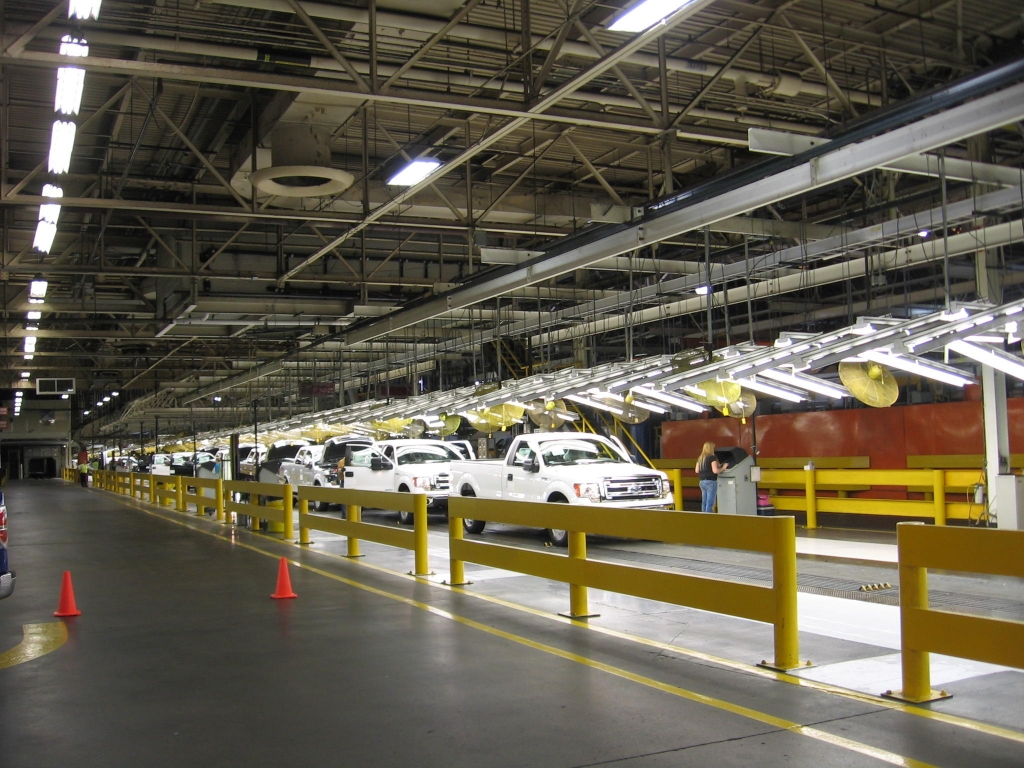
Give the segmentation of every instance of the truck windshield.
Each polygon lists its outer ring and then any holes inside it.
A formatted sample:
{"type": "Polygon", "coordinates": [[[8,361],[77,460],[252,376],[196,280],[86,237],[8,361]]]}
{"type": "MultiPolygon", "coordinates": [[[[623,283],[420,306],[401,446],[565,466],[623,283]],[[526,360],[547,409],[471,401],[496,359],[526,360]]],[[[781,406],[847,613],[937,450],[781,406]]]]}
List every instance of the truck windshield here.
{"type": "Polygon", "coordinates": [[[630,463],[610,446],[597,440],[581,439],[548,442],[541,446],[541,455],[546,466],[579,465],[597,463],[630,463]]]}
{"type": "Polygon", "coordinates": [[[438,463],[443,463],[461,459],[460,455],[445,445],[425,446],[421,445],[398,450],[397,459],[399,465],[438,463]]]}

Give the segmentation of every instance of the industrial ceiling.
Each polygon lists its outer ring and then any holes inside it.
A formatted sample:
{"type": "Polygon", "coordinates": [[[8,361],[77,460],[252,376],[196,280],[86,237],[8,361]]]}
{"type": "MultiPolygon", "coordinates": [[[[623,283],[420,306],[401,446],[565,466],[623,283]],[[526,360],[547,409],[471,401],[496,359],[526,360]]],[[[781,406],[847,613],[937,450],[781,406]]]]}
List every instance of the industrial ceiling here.
{"type": "Polygon", "coordinates": [[[692,0],[646,31],[620,32],[609,28],[637,3],[578,0],[453,0],[323,3],[292,0],[209,0],[136,2],[71,0],[97,9],[78,20],[66,2],[0,2],[0,136],[4,385],[11,389],[44,377],[75,377],[75,427],[135,430],[157,415],[170,428],[201,413],[206,427],[245,422],[255,401],[268,417],[601,363],[677,353],[693,347],[774,341],[781,331],[821,332],[868,314],[913,317],[959,300],[1003,302],[1020,297],[1024,280],[1021,222],[1024,99],[1019,92],[1024,2],[947,0],[692,0]],[[55,113],[57,70],[70,64],[86,73],[78,114],[55,113]],[[58,118],[77,124],[69,169],[51,173],[52,126],[58,118]],[[56,233],[48,251],[35,246],[40,217],[56,185],[62,190],[56,233]],[[437,164],[424,180],[400,186],[394,176],[414,160],[437,164]],[[29,282],[42,276],[48,286],[43,304],[29,303],[29,282]],[[88,45],[88,56],[60,55],[71,39],[88,45]],[[25,337],[38,339],[27,360],[25,337]]]}

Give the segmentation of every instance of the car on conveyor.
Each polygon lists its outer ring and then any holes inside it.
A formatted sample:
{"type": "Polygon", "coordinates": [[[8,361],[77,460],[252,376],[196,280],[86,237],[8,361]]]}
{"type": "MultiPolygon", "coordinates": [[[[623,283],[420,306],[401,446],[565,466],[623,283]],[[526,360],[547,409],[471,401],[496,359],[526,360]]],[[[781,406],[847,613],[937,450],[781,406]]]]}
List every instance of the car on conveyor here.
{"type": "Polygon", "coordinates": [[[13,593],[15,585],[15,573],[10,570],[8,553],[6,545],[8,540],[7,519],[7,511],[2,491],[0,491],[0,599],[8,597],[13,593]]]}

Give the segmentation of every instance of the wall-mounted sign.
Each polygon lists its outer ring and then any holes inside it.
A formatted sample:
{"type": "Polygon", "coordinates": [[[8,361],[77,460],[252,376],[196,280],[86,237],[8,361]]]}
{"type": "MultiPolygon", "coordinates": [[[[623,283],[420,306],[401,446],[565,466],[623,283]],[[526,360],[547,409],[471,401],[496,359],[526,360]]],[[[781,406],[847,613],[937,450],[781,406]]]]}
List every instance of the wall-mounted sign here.
{"type": "Polygon", "coordinates": [[[305,382],[299,384],[299,395],[302,397],[317,397],[332,396],[336,394],[337,389],[335,383],[331,382],[305,382]]]}

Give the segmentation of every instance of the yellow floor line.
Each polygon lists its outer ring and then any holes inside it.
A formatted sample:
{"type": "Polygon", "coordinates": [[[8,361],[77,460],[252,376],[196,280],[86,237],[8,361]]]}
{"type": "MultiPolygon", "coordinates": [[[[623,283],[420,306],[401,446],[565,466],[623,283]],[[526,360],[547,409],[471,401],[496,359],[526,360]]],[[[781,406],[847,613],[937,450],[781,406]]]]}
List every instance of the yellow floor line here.
{"type": "Polygon", "coordinates": [[[64,622],[49,622],[40,624],[23,624],[23,639],[20,644],[0,655],[0,669],[11,667],[34,660],[59,648],[68,640],[67,628],[64,622]]]}
{"type": "MultiPolygon", "coordinates": [[[[724,711],[882,761],[889,764],[906,768],[936,768],[931,764],[920,761],[766,713],[672,685],[511,633],[450,612],[425,603],[347,578],[295,560],[289,560],[297,567],[357,589],[407,605],[503,639],[681,698],[724,711]]],[[[212,531],[207,531],[171,517],[133,505],[133,508],[155,517],[223,541],[223,537],[212,531]]],[[[280,555],[234,539],[231,544],[274,559],[280,555]]]]}

